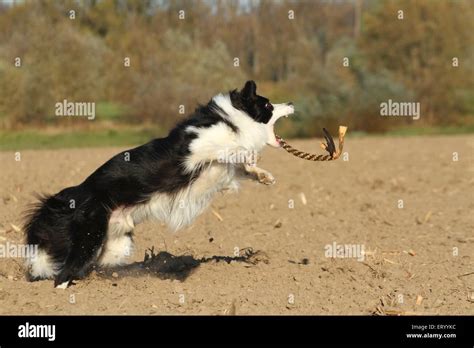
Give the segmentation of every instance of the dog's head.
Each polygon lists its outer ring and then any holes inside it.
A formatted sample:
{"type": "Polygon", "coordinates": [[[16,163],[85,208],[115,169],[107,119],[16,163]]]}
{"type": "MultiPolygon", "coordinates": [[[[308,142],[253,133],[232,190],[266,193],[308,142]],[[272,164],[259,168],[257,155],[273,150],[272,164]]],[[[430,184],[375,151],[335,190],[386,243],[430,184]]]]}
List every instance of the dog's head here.
{"type": "Polygon", "coordinates": [[[233,107],[243,111],[251,117],[254,121],[265,125],[267,132],[267,144],[278,148],[280,145],[274,133],[274,124],[280,117],[289,115],[294,113],[294,108],[291,102],[279,104],[272,104],[268,98],[256,94],[257,88],[255,81],[247,81],[242,90],[238,91],[236,90],[231,92],[230,96],[233,107]]]}

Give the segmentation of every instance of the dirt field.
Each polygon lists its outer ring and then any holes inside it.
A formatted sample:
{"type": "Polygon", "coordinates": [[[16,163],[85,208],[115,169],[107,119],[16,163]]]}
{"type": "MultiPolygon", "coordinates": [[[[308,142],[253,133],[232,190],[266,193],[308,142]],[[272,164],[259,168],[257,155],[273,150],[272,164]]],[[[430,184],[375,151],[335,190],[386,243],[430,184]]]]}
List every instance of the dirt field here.
{"type": "MultiPolygon", "coordinates": [[[[313,163],[294,158],[282,150],[266,149],[260,164],[276,176],[277,184],[268,187],[251,181],[244,182],[239,193],[219,196],[208,211],[190,228],[173,234],[159,224],[148,223],[138,226],[135,231],[136,250],[132,261],[143,261],[146,249],[154,246],[155,252],[166,251],[176,256],[189,256],[180,259],[183,271],[166,280],[137,263],[135,272],[95,273],[66,290],[54,289],[52,281],[25,282],[21,259],[0,258],[0,314],[336,314],[474,314],[474,136],[389,137],[351,138],[349,133],[346,143],[349,161],[339,160],[333,163],[313,163]],[[334,243],[363,248],[362,257],[327,258],[325,247],[334,243]],[[236,248],[260,251],[247,262],[240,259],[228,263],[224,260],[199,263],[200,257],[233,256],[236,248]],[[459,153],[459,161],[453,161],[453,152],[459,153]],[[187,273],[190,262],[195,267],[187,273]]],[[[0,152],[0,244],[22,243],[21,214],[36,192],[54,193],[66,186],[78,184],[98,166],[121,148],[72,150],[21,151],[21,161],[15,161],[14,152],[0,152]]],[[[319,149],[317,139],[291,142],[297,147],[308,150],[319,149]]]]}

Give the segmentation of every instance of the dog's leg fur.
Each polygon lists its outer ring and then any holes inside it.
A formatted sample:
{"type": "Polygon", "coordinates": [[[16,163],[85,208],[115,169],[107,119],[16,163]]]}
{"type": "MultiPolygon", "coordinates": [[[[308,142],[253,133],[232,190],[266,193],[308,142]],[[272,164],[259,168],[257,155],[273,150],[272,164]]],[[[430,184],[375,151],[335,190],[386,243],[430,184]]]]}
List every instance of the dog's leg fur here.
{"type": "Polygon", "coordinates": [[[92,206],[88,212],[75,217],[71,225],[72,245],[63,267],[60,273],[55,278],[54,287],[67,287],[72,280],[79,278],[88,273],[88,269],[94,261],[103,243],[107,230],[109,213],[105,207],[99,205],[97,206],[92,206]]]}
{"type": "Polygon", "coordinates": [[[97,263],[101,266],[112,266],[121,265],[127,262],[127,259],[130,257],[134,247],[133,238],[134,221],[129,212],[128,212],[122,208],[119,208],[112,212],[108,224],[108,228],[106,238],[103,249],[102,249],[97,263]]]}
{"type": "Polygon", "coordinates": [[[132,235],[132,231],[119,237],[112,237],[108,236],[98,261],[98,265],[107,267],[113,266],[117,266],[126,264],[132,253],[134,248],[134,244],[132,235]]]}

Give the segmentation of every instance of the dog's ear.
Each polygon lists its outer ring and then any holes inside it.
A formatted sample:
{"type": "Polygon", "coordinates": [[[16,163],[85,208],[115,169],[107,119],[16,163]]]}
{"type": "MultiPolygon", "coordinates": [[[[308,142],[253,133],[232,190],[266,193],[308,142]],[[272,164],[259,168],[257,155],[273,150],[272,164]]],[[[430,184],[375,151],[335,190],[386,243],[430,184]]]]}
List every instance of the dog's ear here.
{"type": "Polygon", "coordinates": [[[255,82],[252,80],[248,80],[250,81],[247,81],[244,87],[241,92],[241,95],[246,99],[252,99],[256,97],[256,91],[257,87],[255,82]]]}

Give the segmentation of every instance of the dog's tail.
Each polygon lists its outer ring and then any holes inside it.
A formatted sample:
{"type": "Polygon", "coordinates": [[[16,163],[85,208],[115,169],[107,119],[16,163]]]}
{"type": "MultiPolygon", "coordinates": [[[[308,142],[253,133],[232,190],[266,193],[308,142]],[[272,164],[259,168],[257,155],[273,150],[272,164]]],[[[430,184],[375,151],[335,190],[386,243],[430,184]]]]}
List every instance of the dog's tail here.
{"type": "Polygon", "coordinates": [[[68,211],[66,203],[56,195],[52,196],[44,195],[37,195],[38,201],[30,206],[25,215],[25,220],[24,227],[26,243],[31,247],[34,252],[27,258],[27,279],[30,281],[53,278],[59,271],[70,249],[70,241],[65,230],[65,220],[73,214],[70,208],[68,211]]]}

